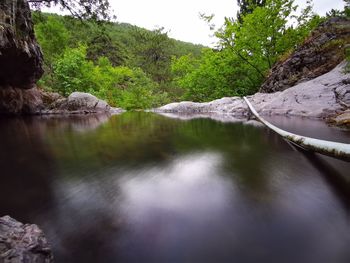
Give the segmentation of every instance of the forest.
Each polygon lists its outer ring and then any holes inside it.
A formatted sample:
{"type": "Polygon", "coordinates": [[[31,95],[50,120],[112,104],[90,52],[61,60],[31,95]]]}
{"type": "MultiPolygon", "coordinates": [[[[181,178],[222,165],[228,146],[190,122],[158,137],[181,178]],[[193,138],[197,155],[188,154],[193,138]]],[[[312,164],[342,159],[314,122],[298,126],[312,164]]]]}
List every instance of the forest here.
{"type": "MultiPolygon", "coordinates": [[[[107,101],[110,105],[128,109],[146,109],[156,107],[173,101],[188,100],[199,102],[209,101],[227,96],[245,96],[256,92],[275,63],[284,60],[309,36],[311,31],[327,18],[314,13],[312,9],[312,1],[307,1],[307,7],[300,9],[293,0],[260,0],[248,1],[238,0],[239,10],[236,17],[226,18],[222,26],[213,32],[218,40],[214,48],[205,47],[168,38],[168,32],[163,28],[157,28],[151,31],[128,24],[88,18],[78,18],[38,12],[33,13],[36,37],[42,48],[45,62],[45,74],[38,85],[43,89],[56,92],[66,96],[75,91],[87,92],[107,101]]],[[[214,28],[212,21],[213,15],[202,15],[202,19],[208,23],[208,27],[214,28]]],[[[346,16],[347,10],[341,11],[333,10],[327,16],[346,16]]]]}

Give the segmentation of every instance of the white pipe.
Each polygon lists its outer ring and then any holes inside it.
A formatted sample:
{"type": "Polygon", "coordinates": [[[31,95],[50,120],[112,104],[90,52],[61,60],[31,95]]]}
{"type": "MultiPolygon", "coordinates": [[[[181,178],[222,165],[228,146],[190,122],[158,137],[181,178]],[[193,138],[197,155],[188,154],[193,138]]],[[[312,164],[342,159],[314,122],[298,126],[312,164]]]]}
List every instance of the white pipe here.
{"type": "Polygon", "coordinates": [[[316,139],[299,135],[294,134],[283,130],[273,125],[265,120],[260,116],[246,97],[244,97],[244,101],[245,100],[249,108],[256,118],[269,128],[284,138],[301,147],[307,150],[318,152],[318,153],[345,160],[350,161],[350,144],[341,143],[335,142],[316,139]]]}

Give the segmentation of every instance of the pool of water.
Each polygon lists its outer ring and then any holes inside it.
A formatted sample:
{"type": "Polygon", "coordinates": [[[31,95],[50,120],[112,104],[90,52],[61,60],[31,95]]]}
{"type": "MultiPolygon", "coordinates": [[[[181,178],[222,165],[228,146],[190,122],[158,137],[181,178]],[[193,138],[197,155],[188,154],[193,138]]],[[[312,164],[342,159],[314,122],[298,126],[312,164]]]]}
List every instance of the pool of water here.
{"type": "MultiPolygon", "coordinates": [[[[20,221],[38,224],[44,231],[52,246],[56,262],[72,263],[109,262],[223,262],[350,263],[350,163],[316,155],[303,153],[293,148],[274,133],[259,125],[248,125],[240,122],[224,123],[207,118],[182,120],[149,113],[136,112],[110,117],[104,116],[45,118],[0,118],[0,216],[8,214],[20,221]]],[[[298,119],[275,118],[269,120],[283,128],[304,135],[350,143],[350,132],[327,127],[322,122],[298,119]]]]}

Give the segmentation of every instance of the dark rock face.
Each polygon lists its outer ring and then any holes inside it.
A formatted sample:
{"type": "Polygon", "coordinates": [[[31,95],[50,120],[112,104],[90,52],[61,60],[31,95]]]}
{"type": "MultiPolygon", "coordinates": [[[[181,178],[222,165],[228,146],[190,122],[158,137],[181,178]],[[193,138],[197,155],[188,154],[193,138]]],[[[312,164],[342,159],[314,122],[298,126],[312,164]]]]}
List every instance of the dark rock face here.
{"type": "Polygon", "coordinates": [[[0,217],[0,262],[9,263],[28,263],[32,262],[39,263],[49,263],[53,262],[53,257],[47,241],[42,231],[35,225],[23,224],[8,216],[0,217]]]}
{"type": "Polygon", "coordinates": [[[34,35],[33,24],[31,18],[31,14],[29,6],[26,0],[1,0],[0,5],[0,113],[15,114],[36,112],[40,104],[40,96],[35,84],[39,80],[43,73],[43,58],[41,50],[37,43],[34,35]]]}
{"type": "Polygon", "coordinates": [[[35,39],[30,9],[26,0],[2,0],[0,3],[0,87],[3,88],[9,86],[24,89],[28,89],[33,88],[37,80],[42,76],[43,72],[42,66],[43,62],[42,52],[35,39]]]}
{"type": "Polygon", "coordinates": [[[350,19],[344,18],[331,18],[319,26],[305,42],[302,46],[295,51],[289,58],[276,64],[272,69],[270,74],[265,82],[261,87],[259,92],[270,93],[278,91],[282,91],[302,82],[313,79],[326,73],[336,67],[339,63],[345,59],[345,49],[350,42],[350,19]]]}

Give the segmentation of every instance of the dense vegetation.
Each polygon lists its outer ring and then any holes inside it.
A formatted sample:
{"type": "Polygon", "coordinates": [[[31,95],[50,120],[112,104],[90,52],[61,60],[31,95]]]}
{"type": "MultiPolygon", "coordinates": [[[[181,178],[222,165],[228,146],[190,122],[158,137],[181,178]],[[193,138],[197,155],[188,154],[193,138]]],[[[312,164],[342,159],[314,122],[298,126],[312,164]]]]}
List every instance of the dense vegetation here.
{"type": "Polygon", "coordinates": [[[45,74],[39,84],[46,89],[60,93],[66,96],[75,91],[88,92],[108,101],[112,105],[128,109],[147,108],[158,106],[176,99],[181,95],[181,91],[173,86],[172,75],[170,70],[171,58],[189,54],[195,57],[199,57],[203,46],[170,39],[162,27],[151,31],[127,24],[103,22],[96,23],[92,20],[81,20],[68,16],[62,16],[51,14],[34,13],[35,33],[44,53],[45,65],[45,74]]]}
{"type": "MultiPolygon", "coordinates": [[[[97,23],[92,20],[80,20],[73,17],[34,13],[36,35],[43,49],[45,60],[45,75],[41,82],[42,87],[67,95],[74,91],[89,92],[103,99],[107,100],[110,104],[128,109],[148,108],[178,100],[208,101],[226,96],[241,96],[251,94],[256,92],[270,70],[276,62],[287,58],[290,53],[301,44],[314,28],[325,19],[313,13],[311,0],[307,2],[307,7],[300,11],[294,0],[237,0],[239,11],[236,18],[226,18],[223,26],[214,32],[219,41],[214,49],[173,40],[169,38],[163,28],[150,31],[127,24],[104,22],[97,23]]],[[[348,6],[343,12],[332,10],[330,15],[348,15],[348,6]]],[[[201,16],[210,24],[213,16],[201,16]]]]}
{"type": "MultiPolygon", "coordinates": [[[[240,19],[226,18],[224,26],[214,33],[220,39],[215,50],[204,50],[202,58],[197,59],[189,56],[180,58],[174,61],[173,69],[177,75],[176,80],[178,85],[186,90],[185,99],[200,101],[215,99],[225,96],[242,96],[256,92],[270,70],[277,61],[286,58],[309,35],[310,31],[322,21],[320,17],[312,13],[311,3],[297,15],[297,7],[292,0],[268,0],[264,1],[255,1],[259,4],[250,5],[249,9],[243,7],[245,13],[241,13],[240,19]]],[[[239,4],[245,1],[238,1],[239,4]]],[[[211,16],[208,20],[210,23],[211,16]]]]}

